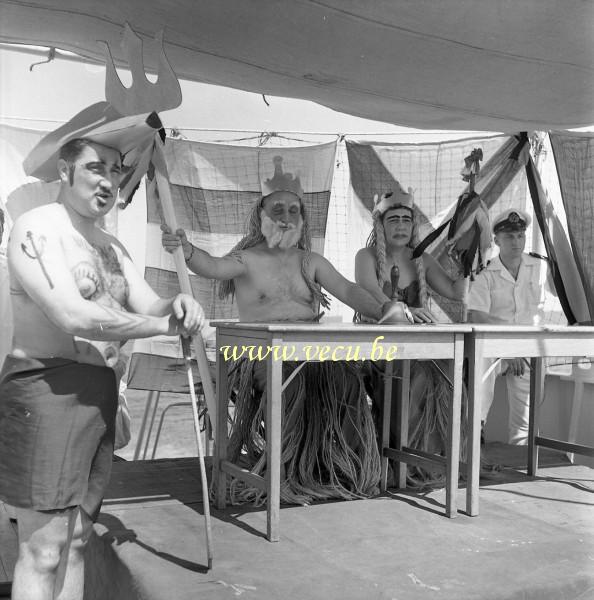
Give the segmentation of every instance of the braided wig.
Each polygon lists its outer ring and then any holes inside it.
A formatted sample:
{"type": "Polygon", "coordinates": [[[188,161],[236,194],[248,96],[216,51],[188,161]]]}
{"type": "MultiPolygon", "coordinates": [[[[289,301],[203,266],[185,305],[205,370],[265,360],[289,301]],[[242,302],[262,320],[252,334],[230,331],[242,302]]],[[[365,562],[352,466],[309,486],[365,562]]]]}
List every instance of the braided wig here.
{"type": "MultiPolygon", "coordinates": [[[[401,204],[397,204],[390,207],[383,213],[378,210],[374,210],[372,214],[373,224],[373,228],[366,242],[366,248],[374,248],[376,260],[376,274],[379,286],[383,289],[384,284],[390,282],[390,270],[387,265],[386,254],[386,242],[384,224],[385,216],[392,210],[399,208],[404,208],[411,211],[413,219],[413,224],[410,241],[406,245],[413,250],[419,243],[417,222],[415,209],[401,204]]],[[[428,308],[428,296],[424,265],[422,256],[413,260],[416,270],[419,283],[420,297],[421,304],[423,308],[428,308]]]]}

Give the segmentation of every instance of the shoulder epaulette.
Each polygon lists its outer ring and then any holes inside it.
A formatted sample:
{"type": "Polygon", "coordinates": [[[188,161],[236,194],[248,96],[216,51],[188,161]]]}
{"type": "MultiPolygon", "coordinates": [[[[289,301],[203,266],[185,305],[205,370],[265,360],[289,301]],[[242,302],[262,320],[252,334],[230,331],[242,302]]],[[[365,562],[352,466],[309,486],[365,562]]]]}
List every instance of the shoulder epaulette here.
{"type": "Polygon", "coordinates": [[[529,252],[529,255],[535,258],[536,258],[547,261],[548,262],[550,261],[549,257],[533,252],[529,252]]]}

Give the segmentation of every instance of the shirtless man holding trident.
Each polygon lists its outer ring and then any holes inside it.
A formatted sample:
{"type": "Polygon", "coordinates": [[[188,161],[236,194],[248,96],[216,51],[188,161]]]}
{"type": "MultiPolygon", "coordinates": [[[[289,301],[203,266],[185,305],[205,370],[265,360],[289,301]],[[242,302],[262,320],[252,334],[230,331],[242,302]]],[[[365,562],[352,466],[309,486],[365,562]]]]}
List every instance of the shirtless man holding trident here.
{"type": "Polygon", "coordinates": [[[19,553],[14,573],[13,599],[83,599],[84,551],[101,504],[111,469],[117,399],[117,378],[121,375],[120,346],[125,340],[160,335],[194,336],[204,321],[201,306],[190,296],[181,294],[171,299],[160,299],[137,272],[123,246],[98,225],[117,199],[122,167],[120,148],[107,146],[87,138],[69,140],[60,147],[55,178],[61,180],[57,202],[31,210],[17,219],[11,232],[8,253],[14,324],[13,348],[0,373],[0,499],[17,508],[19,553]]]}
{"type": "MultiPolygon", "coordinates": [[[[235,294],[241,322],[301,321],[318,321],[320,305],[328,308],[328,297],[321,291],[322,287],[352,308],[376,320],[389,312],[392,302],[381,304],[362,288],[344,278],[323,256],[311,251],[307,216],[302,202],[303,192],[299,178],[282,172],[282,157],[275,157],[275,176],[262,182],[262,200],[254,206],[248,226],[248,234],[225,257],[215,257],[191,244],[182,229],[174,233],[164,224],[162,238],[165,249],[171,252],[181,244],[188,267],[200,276],[221,280],[220,294],[222,298],[235,294]]],[[[286,389],[282,438],[283,458],[287,478],[281,489],[281,498],[288,502],[306,502],[316,498],[352,498],[370,495],[379,481],[379,458],[371,416],[359,367],[351,362],[308,363],[286,389]]],[[[240,360],[238,387],[246,393],[236,398],[234,422],[229,444],[230,460],[238,459],[244,447],[251,468],[261,461],[263,440],[253,433],[258,430],[265,401],[265,362],[240,360]]],[[[288,363],[286,369],[295,368],[288,363]]]]}

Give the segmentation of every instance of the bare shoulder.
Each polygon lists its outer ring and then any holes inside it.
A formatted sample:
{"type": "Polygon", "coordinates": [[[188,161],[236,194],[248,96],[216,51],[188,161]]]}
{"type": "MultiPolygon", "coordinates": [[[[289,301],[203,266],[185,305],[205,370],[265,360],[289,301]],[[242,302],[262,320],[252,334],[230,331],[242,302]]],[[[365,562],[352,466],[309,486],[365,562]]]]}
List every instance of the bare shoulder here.
{"type": "Polygon", "coordinates": [[[341,275],[331,261],[318,253],[312,252],[309,261],[309,267],[310,273],[315,276],[316,280],[325,287],[329,276],[334,278],[341,275]]]}
{"type": "Polygon", "coordinates": [[[363,247],[356,252],[355,258],[355,262],[358,267],[370,268],[375,270],[376,266],[376,256],[374,248],[368,247],[363,247]]]}
{"type": "Polygon", "coordinates": [[[437,264],[438,264],[438,262],[432,255],[427,252],[423,252],[422,256],[421,256],[423,263],[423,264],[426,269],[437,264]]]}
{"type": "Polygon", "coordinates": [[[37,207],[27,211],[18,217],[14,222],[13,229],[24,229],[28,227],[39,227],[46,230],[50,233],[54,234],[59,233],[61,229],[60,225],[63,221],[61,207],[56,203],[52,203],[37,207]]]}
{"type": "Polygon", "coordinates": [[[444,268],[437,259],[427,252],[423,252],[422,257],[423,265],[426,273],[442,273],[450,277],[444,268]]]}
{"type": "Polygon", "coordinates": [[[30,245],[34,245],[38,250],[43,249],[49,244],[59,246],[61,239],[68,227],[68,224],[62,220],[61,215],[54,205],[44,205],[25,212],[17,218],[10,232],[8,240],[9,257],[12,253],[14,259],[14,250],[23,248],[30,245]]]}
{"type": "Polygon", "coordinates": [[[375,260],[375,253],[372,247],[364,247],[360,249],[359,249],[356,254],[356,259],[366,259],[364,258],[375,260]]]}
{"type": "Polygon", "coordinates": [[[234,250],[223,256],[215,259],[217,266],[217,279],[235,279],[250,274],[250,277],[257,277],[269,271],[269,266],[270,258],[265,251],[266,245],[259,244],[248,248],[234,250]]]}
{"type": "MultiPolygon", "coordinates": [[[[318,265],[322,266],[331,265],[330,261],[320,254],[316,252],[310,252],[310,256],[309,260],[311,265],[318,265]]],[[[304,256],[305,252],[304,250],[296,249],[294,250],[299,253],[300,256],[304,256]]]]}
{"type": "Polygon", "coordinates": [[[234,260],[243,265],[247,264],[251,261],[261,259],[264,253],[265,246],[263,247],[260,243],[258,245],[248,248],[238,250],[234,250],[223,257],[224,258],[230,259],[234,260]]]}

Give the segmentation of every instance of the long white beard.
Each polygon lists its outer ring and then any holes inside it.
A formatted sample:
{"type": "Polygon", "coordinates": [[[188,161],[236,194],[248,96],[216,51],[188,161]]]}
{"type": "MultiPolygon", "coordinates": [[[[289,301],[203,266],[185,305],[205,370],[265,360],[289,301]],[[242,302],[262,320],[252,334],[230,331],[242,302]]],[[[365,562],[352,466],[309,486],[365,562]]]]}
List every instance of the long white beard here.
{"type": "Polygon", "coordinates": [[[261,231],[267,242],[269,248],[279,247],[284,249],[296,246],[301,236],[303,225],[303,219],[300,215],[299,221],[297,227],[289,223],[289,229],[285,230],[280,227],[277,222],[269,218],[263,210],[261,213],[261,220],[262,222],[261,231]]]}

